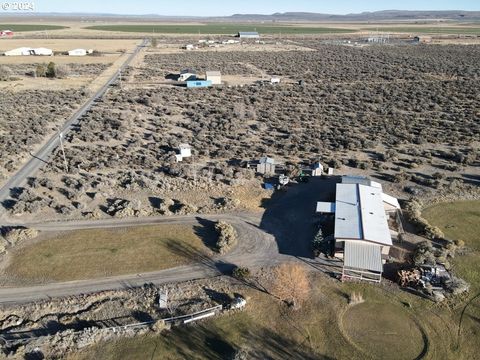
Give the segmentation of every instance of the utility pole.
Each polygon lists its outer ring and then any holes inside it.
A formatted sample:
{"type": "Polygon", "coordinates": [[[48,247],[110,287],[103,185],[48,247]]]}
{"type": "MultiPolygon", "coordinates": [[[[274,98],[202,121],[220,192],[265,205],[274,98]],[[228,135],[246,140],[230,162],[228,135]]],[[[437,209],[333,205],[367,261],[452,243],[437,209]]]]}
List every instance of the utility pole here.
{"type": "Polygon", "coordinates": [[[123,89],[122,82],[122,71],[120,68],[119,73],[119,83],[120,89],[123,89]]]}
{"type": "Polygon", "coordinates": [[[63,133],[61,132],[60,131],[59,136],[60,144],[64,162],[65,172],[68,173],[68,165],[67,160],[65,154],[63,143],[62,138],[63,140],[63,133]]]}

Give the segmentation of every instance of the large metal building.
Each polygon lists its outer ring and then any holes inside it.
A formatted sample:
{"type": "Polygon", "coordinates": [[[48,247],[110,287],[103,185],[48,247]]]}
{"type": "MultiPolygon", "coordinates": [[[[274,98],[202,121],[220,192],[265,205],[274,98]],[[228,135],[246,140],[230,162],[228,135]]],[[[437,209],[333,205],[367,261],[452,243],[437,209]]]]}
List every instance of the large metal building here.
{"type": "Polygon", "coordinates": [[[245,39],[256,39],[260,38],[260,36],[258,32],[238,32],[237,37],[245,39]]]}
{"type": "Polygon", "coordinates": [[[336,185],[336,203],[322,202],[317,202],[317,213],[335,213],[334,237],[335,241],[334,256],[344,260],[343,278],[355,278],[380,282],[383,267],[382,256],[388,256],[392,242],[392,234],[388,223],[389,213],[400,208],[396,199],[383,193],[381,185],[374,182],[368,183],[368,179],[360,178],[344,177],[342,183],[336,185]]]}

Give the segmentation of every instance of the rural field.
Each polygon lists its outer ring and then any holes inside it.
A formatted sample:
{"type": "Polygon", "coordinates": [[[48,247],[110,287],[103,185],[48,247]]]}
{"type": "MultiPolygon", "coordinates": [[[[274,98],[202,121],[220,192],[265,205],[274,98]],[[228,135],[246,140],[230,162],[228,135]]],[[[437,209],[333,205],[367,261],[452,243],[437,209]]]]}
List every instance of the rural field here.
{"type": "Polygon", "coordinates": [[[348,33],[355,32],[355,30],[335,27],[313,27],[289,25],[277,26],[271,26],[259,24],[212,24],[190,25],[153,25],[100,25],[85,27],[85,29],[93,30],[147,33],[154,34],[215,34],[230,35],[235,34],[240,31],[257,31],[263,34],[327,34],[348,33]]]}
{"type": "Polygon", "coordinates": [[[132,358],[177,359],[192,357],[203,359],[224,359],[241,348],[255,358],[329,359],[338,358],[363,359],[451,359],[474,359],[479,350],[478,342],[471,340],[478,337],[479,297],[475,299],[479,290],[478,218],[480,214],[479,201],[440,204],[426,209],[424,215],[433,224],[441,227],[451,239],[462,237],[472,252],[456,257],[454,271],[472,284],[472,290],[464,301],[439,306],[387,284],[380,286],[357,284],[340,284],[323,276],[313,276],[310,300],[296,313],[267,294],[238,285],[232,289],[245,295],[251,304],[244,311],[207,321],[193,327],[181,327],[159,335],[147,335],[100,344],[68,358],[74,360],[95,358],[100,359],[128,359],[132,358]],[[349,306],[348,299],[353,292],[360,292],[365,302],[349,306]]]}
{"type": "Polygon", "coordinates": [[[39,239],[34,243],[19,247],[11,254],[4,272],[6,279],[15,279],[27,283],[34,283],[78,280],[160,270],[186,264],[193,260],[174,251],[176,247],[186,247],[206,256],[212,253],[199,236],[195,234],[194,226],[182,225],[159,225],[155,226],[109,229],[97,229],[62,232],[56,235],[49,235],[39,239]]]}

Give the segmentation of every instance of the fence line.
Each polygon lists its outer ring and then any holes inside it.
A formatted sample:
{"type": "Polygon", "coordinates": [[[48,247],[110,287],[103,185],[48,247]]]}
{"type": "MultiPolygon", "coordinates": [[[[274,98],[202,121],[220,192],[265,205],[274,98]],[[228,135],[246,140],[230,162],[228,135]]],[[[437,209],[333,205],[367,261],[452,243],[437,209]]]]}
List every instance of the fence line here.
{"type": "MultiPolygon", "coordinates": [[[[142,328],[150,325],[154,323],[163,321],[165,324],[174,322],[180,320],[185,324],[208,317],[213,316],[219,311],[223,309],[223,305],[218,305],[213,307],[206,309],[190,314],[173,317],[166,318],[144,322],[137,323],[104,328],[98,327],[94,327],[97,329],[106,330],[115,332],[118,330],[124,330],[136,328],[142,328]]],[[[50,334],[52,335],[36,336],[31,336],[23,338],[12,340],[8,340],[1,336],[0,335],[0,340],[3,340],[5,344],[3,345],[8,345],[8,343],[26,343],[32,340],[37,338],[44,337],[49,338],[57,334],[50,334]]],[[[75,331],[74,330],[74,334],[82,332],[83,330],[75,331]]],[[[12,333],[13,336],[16,333],[12,333]]]]}

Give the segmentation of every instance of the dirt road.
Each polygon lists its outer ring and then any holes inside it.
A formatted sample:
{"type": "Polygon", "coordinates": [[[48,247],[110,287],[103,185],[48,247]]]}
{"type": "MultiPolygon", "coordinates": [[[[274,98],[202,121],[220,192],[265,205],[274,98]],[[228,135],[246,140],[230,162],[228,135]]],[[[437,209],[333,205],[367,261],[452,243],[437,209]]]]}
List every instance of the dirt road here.
{"type": "Polygon", "coordinates": [[[178,267],[166,270],[147,273],[125,275],[106,278],[47,284],[36,286],[13,288],[0,288],[0,304],[29,302],[52,297],[74,295],[112,289],[140,286],[146,283],[160,284],[190,280],[221,275],[228,272],[235,266],[257,266],[274,264],[282,260],[273,236],[265,232],[258,227],[261,220],[259,215],[243,213],[235,214],[213,215],[204,216],[200,215],[125,219],[117,219],[55,222],[31,224],[24,224],[30,227],[43,231],[60,231],[99,228],[108,228],[162,224],[187,224],[198,223],[206,220],[211,221],[225,220],[234,225],[239,235],[238,245],[230,252],[224,256],[206,257],[196,253],[191,253],[189,249],[177,249],[177,251],[184,251],[186,256],[190,256],[192,260],[192,265],[178,267]]]}

